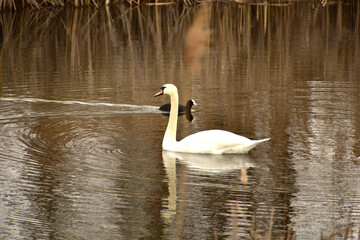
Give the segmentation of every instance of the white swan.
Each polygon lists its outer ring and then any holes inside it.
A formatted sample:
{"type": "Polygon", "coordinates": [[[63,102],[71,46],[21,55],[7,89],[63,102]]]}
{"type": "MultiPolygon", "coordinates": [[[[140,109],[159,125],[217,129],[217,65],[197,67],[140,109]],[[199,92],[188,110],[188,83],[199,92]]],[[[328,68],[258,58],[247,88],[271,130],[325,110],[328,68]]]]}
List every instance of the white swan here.
{"type": "Polygon", "coordinates": [[[178,113],[178,101],[179,103],[177,87],[172,84],[166,84],[161,87],[161,90],[153,96],[156,97],[165,94],[170,95],[171,104],[171,108],[169,120],[162,144],[162,148],[165,150],[177,152],[199,153],[210,154],[237,154],[246,153],[260,143],[269,140],[270,138],[259,140],[251,140],[245,137],[223,130],[209,130],[203,131],[190,135],[179,141],[176,140],[178,113]]]}

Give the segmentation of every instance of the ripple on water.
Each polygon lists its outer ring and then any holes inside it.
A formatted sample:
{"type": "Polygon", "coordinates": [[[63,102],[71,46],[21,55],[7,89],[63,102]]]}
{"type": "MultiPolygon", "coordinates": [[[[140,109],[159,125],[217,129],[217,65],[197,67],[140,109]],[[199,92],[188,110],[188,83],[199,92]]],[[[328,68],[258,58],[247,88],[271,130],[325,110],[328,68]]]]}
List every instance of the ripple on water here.
{"type": "Polygon", "coordinates": [[[50,153],[54,149],[59,148],[76,152],[99,154],[122,154],[121,149],[114,147],[111,143],[111,135],[106,130],[109,126],[109,122],[101,126],[102,116],[110,116],[116,114],[139,113],[158,113],[157,107],[151,106],[141,106],[125,104],[97,103],[74,101],[65,101],[51,100],[32,98],[23,98],[9,97],[7,98],[1,98],[3,107],[3,111],[0,114],[0,125],[2,122],[2,136],[8,137],[13,136],[17,143],[8,142],[14,146],[20,145],[38,152],[40,154],[45,150],[50,153]]]}
{"type": "MultiPolygon", "coordinates": [[[[86,222],[93,220],[85,219],[81,220],[81,216],[100,216],[102,211],[113,211],[107,208],[113,204],[107,203],[109,195],[114,195],[111,179],[117,179],[119,166],[122,156],[121,146],[117,144],[118,132],[113,133],[114,129],[119,129],[119,123],[113,120],[118,118],[111,115],[100,116],[92,114],[94,107],[86,105],[79,107],[75,104],[69,104],[65,107],[59,103],[44,103],[52,105],[43,107],[29,101],[14,103],[10,101],[0,102],[0,180],[1,195],[0,208],[0,222],[7,222],[5,231],[12,237],[25,238],[30,237],[24,234],[32,233],[34,229],[42,229],[36,232],[36,238],[46,238],[48,232],[55,231],[48,226],[54,221],[61,222],[59,216],[78,220],[77,226],[81,226],[81,221],[86,222]],[[21,234],[18,230],[23,229],[21,234]]],[[[0,238],[6,237],[2,232],[0,238]]],[[[108,113],[115,113],[114,109],[108,113]]]]}
{"type": "MultiPolygon", "coordinates": [[[[79,109],[74,107],[68,108],[59,108],[55,106],[47,108],[39,108],[33,105],[39,102],[36,100],[22,101],[18,100],[16,104],[13,104],[13,99],[7,99],[10,101],[0,102],[2,107],[0,113],[0,157],[5,161],[2,161],[3,169],[7,169],[8,173],[19,180],[19,174],[25,169],[28,180],[42,171],[41,168],[45,162],[49,171],[57,163],[63,161],[66,156],[70,156],[75,159],[79,159],[91,157],[101,159],[118,159],[123,153],[115,138],[116,133],[109,132],[113,129],[118,127],[116,123],[106,117],[93,117],[91,114],[94,108],[88,106],[87,115],[77,115],[79,109]],[[74,115],[61,114],[70,112],[74,115]],[[11,173],[12,168],[15,173],[11,173]],[[25,115],[30,116],[24,118],[25,115]]],[[[46,102],[46,104],[55,104],[52,102],[46,102]]]]}

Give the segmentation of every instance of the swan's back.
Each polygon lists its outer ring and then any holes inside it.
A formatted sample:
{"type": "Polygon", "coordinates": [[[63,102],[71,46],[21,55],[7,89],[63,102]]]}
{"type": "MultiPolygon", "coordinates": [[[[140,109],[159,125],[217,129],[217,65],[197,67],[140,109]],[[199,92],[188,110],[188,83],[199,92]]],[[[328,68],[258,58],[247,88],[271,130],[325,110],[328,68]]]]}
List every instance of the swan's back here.
{"type": "Polygon", "coordinates": [[[251,140],[247,138],[227,131],[219,130],[207,130],[190,135],[186,137],[182,140],[178,142],[178,147],[177,151],[182,152],[198,153],[215,154],[229,154],[246,153],[259,143],[270,139],[256,140],[251,140]]]}

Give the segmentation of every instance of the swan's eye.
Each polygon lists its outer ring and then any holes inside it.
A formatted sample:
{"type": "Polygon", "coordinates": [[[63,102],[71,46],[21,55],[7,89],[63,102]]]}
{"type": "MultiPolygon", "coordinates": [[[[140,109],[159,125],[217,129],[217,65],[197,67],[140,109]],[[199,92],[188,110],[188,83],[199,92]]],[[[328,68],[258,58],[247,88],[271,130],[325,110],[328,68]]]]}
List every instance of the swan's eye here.
{"type": "Polygon", "coordinates": [[[163,95],[164,93],[164,91],[166,87],[164,86],[160,88],[160,91],[163,95]]]}
{"type": "Polygon", "coordinates": [[[164,86],[162,87],[161,87],[159,92],[154,95],[154,97],[156,97],[164,94],[164,92],[165,86],[164,86]]]}

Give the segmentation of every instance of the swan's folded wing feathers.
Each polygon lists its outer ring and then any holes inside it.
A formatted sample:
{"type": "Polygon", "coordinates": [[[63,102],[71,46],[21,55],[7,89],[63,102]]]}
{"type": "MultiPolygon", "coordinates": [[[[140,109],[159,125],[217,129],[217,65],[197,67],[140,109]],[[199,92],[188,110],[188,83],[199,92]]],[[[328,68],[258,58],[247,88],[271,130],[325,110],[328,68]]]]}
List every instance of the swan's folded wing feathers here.
{"type": "Polygon", "coordinates": [[[189,135],[179,142],[179,151],[195,152],[210,153],[219,153],[219,154],[230,151],[230,149],[236,148],[240,152],[247,152],[248,146],[252,145],[253,142],[249,139],[245,137],[229,132],[221,130],[208,130],[189,135]]]}

